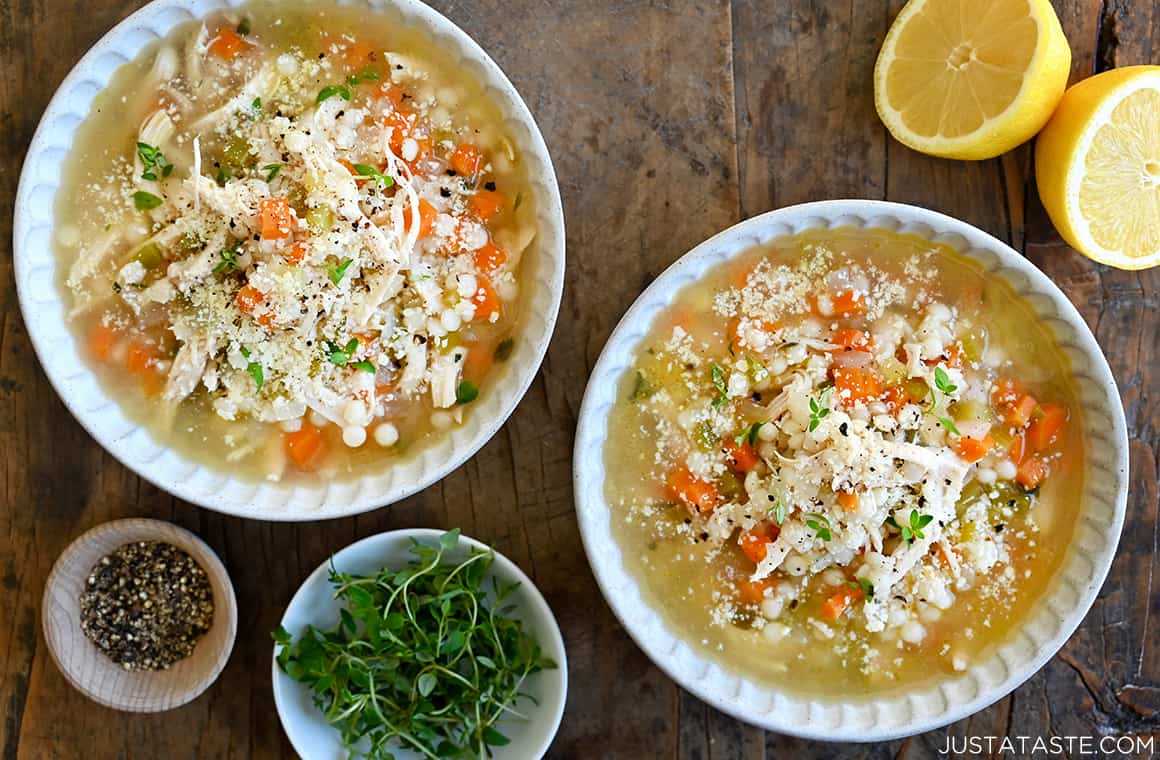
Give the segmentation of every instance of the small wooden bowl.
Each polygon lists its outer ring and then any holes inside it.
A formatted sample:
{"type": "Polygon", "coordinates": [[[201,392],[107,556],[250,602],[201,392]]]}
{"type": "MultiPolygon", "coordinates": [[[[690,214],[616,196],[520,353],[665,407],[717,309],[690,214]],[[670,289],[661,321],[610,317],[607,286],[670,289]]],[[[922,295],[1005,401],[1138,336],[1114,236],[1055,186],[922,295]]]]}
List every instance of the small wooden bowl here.
{"type": "Polygon", "coordinates": [[[48,578],[42,602],[42,624],[49,651],[61,672],[74,687],[91,699],[113,709],[134,712],[160,712],[180,706],[194,699],[211,685],[225,666],[233,647],[237,625],[237,602],[226,569],[212,549],[193,533],[167,522],[149,519],[125,519],[99,525],[80,536],[58,558],[48,578]],[[184,550],[205,570],[211,585],[214,604],[214,618],[210,629],[197,643],[191,655],[164,671],[129,671],[114,663],[87,638],[81,629],[80,598],[91,570],[98,561],[124,544],[137,541],[162,541],[184,550]]]}

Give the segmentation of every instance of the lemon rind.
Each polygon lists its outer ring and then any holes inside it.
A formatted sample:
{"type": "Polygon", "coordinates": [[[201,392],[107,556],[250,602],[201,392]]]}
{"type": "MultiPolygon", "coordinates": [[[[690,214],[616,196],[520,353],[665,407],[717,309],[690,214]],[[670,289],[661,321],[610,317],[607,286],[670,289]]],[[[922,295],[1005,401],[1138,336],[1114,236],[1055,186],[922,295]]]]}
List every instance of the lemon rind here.
{"type": "Polygon", "coordinates": [[[1144,69],[1118,84],[1102,96],[1099,106],[1089,116],[1069,156],[1069,162],[1064,181],[1064,201],[1067,219],[1080,250],[1093,261],[1124,270],[1133,271],[1151,268],[1160,264],[1160,250],[1146,256],[1134,258],[1117,251],[1110,250],[1096,242],[1090,231],[1091,227],[1090,221],[1079,209],[1079,194],[1080,186],[1085,175],[1086,159],[1097,131],[1110,122],[1111,113],[1125,99],[1136,92],[1147,87],[1160,90],[1160,71],[1144,69]]]}
{"type": "MultiPolygon", "coordinates": [[[[915,134],[905,126],[899,110],[892,107],[885,92],[885,60],[889,51],[891,61],[895,58],[895,46],[902,29],[926,4],[926,0],[910,0],[892,23],[875,64],[875,103],[880,117],[892,135],[901,143],[920,152],[945,158],[965,160],[984,160],[996,157],[1028,141],[1046,124],[1054,108],[1046,109],[1026,128],[1020,131],[1017,142],[1003,135],[1005,126],[1020,119],[1021,114],[1010,105],[999,115],[985,120],[977,129],[966,135],[950,138],[939,135],[928,137],[915,134]]],[[[1036,23],[1039,32],[1035,50],[1024,74],[1023,81],[1011,104],[1024,99],[1039,100],[1032,91],[1042,87],[1042,75],[1053,73],[1049,53],[1054,38],[1063,39],[1062,52],[1066,52],[1067,62],[1059,67],[1065,72],[1060,84],[1058,96],[1062,97],[1070,64],[1071,54],[1058,19],[1053,10],[1045,13],[1034,0],[1028,0],[1030,16],[1036,23]]]]}

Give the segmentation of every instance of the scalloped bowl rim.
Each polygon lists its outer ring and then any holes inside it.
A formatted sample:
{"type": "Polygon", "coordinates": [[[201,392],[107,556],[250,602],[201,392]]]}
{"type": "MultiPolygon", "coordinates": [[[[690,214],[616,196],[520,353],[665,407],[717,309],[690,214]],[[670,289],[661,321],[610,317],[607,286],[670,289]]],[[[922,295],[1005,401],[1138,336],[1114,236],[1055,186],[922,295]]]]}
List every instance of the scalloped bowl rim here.
{"type": "Polygon", "coordinates": [[[835,199],[786,207],[748,219],[706,240],[666,269],[638,298],[613,331],[592,372],[581,408],[574,452],[574,494],[584,547],[601,591],[620,622],[646,655],[676,682],[712,706],[746,722],[784,734],[825,741],[875,742],[916,734],[955,722],[1000,700],[1037,672],[1067,642],[1094,602],[1113,561],[1126,511],[1128,458],[1127,424],[1108,362],[1076,308],[1047,276],[1005,243],[967,223],[928,209],[885,201],[835,199]],[[619,377],[655,318],[682,289],[712,267],[759,242],[808,229],[831,229],[844,226],[883,227],[946,243],[982,265],[990,276],[1003,276],[1051,328],[1071,362],[1088,440],[1084,493],[1075,530],[1055,579],[1022,624],[987,658],[958,675],[877,697],[845,699],[796,695],[750,681],[689,646],[656,611],[623,561],[620,547],[611,532],[611,515],[604,493],[603,446],[619,377]],[[1096,439],[1107,448],[1097,453],[1096,439]]]}
{"type": "Polygon", "coordinates": [[[368,12],[399,16],[420,29],[470,71],[499,106],[506,126],[528,163],[529,180],[537,199],[538,234],[521,279],[520,320],[515,350],[492,389],[482,394],[464,423],[379,470],[356,477],[310,485],[244,480],[191,460],[156,441],[150,432],[126,416],[119,403],[107,394],[81,356],[64,316],[65,305],[57,280],[58,264],[53,242],[57,225],[55,203],[61,182],[60,169],[78,125],[88,116],[93,97],[105,88],[116,69],[180,23],[245,4],[236,0],[154,0],[121,21],[92,46],[64,79],[45,110],[25,156],[16,196],[13,230],[14,269],[21,313],[35,352],[53,388],[74,417],[99,444],[129,469],[159,488],[189,502],[229,515],[273,521],[298,521],[344,517],[391,505],[441,480],[473,456],[500,431],[532,384],[549,347],[563,294],[565,263],[565,239],[562,200],[548,148],[530,110],[510,80],[478,43],[447,18],[417,0],[339,0],[339,4],[365,6],[368,12]]]}
{"type": "MultiPolygon", "coordinates": [[[[476,539],[461,534],[458,547],[491,551],[495,558],[490,574],[507,582],[518,582],[521,586],[515,594],[523,599],[516,604],[539,619],[546,629],[537,631],[543,654],[556,660],[557,670],[539,672],[538,684],[549,689],[549,694],[539,694],[539,704],[529,708],[536,711],[547,704],[551,712],[543,731],[543,740],[535,756],[543,757],[559,729],[567,701],[568,679],[566,647],[559,625],[550,606],[530,577],[512,560],[494,548],[476,539]]],[[[437,541],[444,531],[430,528],[409,528],[388,531],[357,540],[336,552],[311,572],[295,592],[280,618],[280,625],[285,627],[288,617],[301,614],[300,609],[309,605],[312,599],[327,592],[328,569],[333,561],[339,567],[345,558],[389,546],[407,539],[437,541]]],[[[300,704],[293,703],[293,695],[300,697],[307,692],[305,687],[289,678],[277,664],[278,645],[272,647],[272,669],[271,686],[278,716],[288,739],[302,757],[309,756],[303,750],[312,745],[304,734],[314,732],[334,732],[316,710],[307,711],[304,719],[300,704]],[[310,725],[300,725],[294,720],[306,720],[310,725]]],[[[390,562],[393,555],[380,553],[385,562],[390,562]]],[[[494,750],[501,759],[504,755],[502,746],[494,750]]],[[[328,606],[338,608],[331,595],[328,606]]],[[[341,741],[335,747],[341,750],[341,741]]]]}

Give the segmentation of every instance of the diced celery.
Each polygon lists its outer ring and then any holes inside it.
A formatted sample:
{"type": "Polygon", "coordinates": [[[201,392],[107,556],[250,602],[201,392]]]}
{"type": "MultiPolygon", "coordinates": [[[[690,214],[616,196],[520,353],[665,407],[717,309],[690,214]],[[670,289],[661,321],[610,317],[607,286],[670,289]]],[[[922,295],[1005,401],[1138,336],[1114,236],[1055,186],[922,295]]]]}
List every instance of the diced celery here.
{"type": "Polygon", "coordinates": [[[630,397],[634,401],[645,399],[654,394],[656,389],[642,370],[637,370],[636,375],[630,397]]]}
{"type": "Polygon", "coordinates": [[[223,149],[223,164],[235,175],[251,163],[250,145],[246,137],[235,135],[227,141],[223,149]]]}
{"type": "Polygon", "coordinates": [[[986,345],[987,338],[985,329],[981,327],[975,327],[969,332],[959,338],[959,342],[962,349],[962,355],[968,362],[973,363],[981,361],[986,345]]]}
{"type": "Polygon", "coordinates": [[[889,356],[878,363],[880,375],[885,383],[889,385],[897,385],[903,382],[906,378],[907,373],[906,366],[894,356],[889,356]]]}
{"type": "Polygon", "coordinates": [[[921,400],[925,399],[929,394],[929,388],[924,380],[917,378],[912,378],[905,381],[905,389],[910,398],[921,400]]]}
{"type": "Polygon", "coordinates": [[[722,496],[731,501],[737,500],[744,495],[744,483],[738,476],[731,472],[727,472],[718,478],[717,484],[718,489],[722,496]]]}
{"type": "Polygon", "coordinates": [[[949,410],[955,422],[977,421],[992,423],[994,419],[990,406],[974,399],[966,399],[951,404],[949,410]]]}
{"type": "Polygon", "coordinates": [[[204,242],[196,235],[192,233],[185,233],[179,239],[177,243],[178,250],[186,254],[194,253],[200,250],[204,247],[204,242]]]}
{"type": "Polygon", "coordinates": [[[328,231],[333,227],[334,221],[334,213],[328,206],[316,206],[309,209],[306,213],[306,220],[309,227],[314,234],[322,234],[328,231]]]}
{"type": "Polygon", "coordinates": [[[705,451],[712,451],[718,446],[718,439],[707,421],[703,421],[696,426],[694,433],[694,439],[698,447],[705,451]]]}
{"type": "Polygon", "coordinates": [[[159,245],[155,243],[149,243],[137,251],[136,259],[147,270],[153,270],[160,266],[162,262],[162,251],[159,245]]]}
{"type": "Polygon", "coordinates": [[[979,481],[973,480],[964,487],[956,506],[956,513],[961,518],[964,514],[968,506],[976,500],[983,496],[985,492],[984,487],[979,481]]]}
{"type": "MultiPolygon", "coordinates": [[[[991,500],[995,510],[1011,509],[1016,512],[1025,512],[1032,508],[1035,497],[1034,493],[1027,491],[1016,483],[1006,481],[998,483],[994,486],[997,496],[991,500]]],[[[999,519],[1000,515],[992,515],[995,519],[999,519]]]]}

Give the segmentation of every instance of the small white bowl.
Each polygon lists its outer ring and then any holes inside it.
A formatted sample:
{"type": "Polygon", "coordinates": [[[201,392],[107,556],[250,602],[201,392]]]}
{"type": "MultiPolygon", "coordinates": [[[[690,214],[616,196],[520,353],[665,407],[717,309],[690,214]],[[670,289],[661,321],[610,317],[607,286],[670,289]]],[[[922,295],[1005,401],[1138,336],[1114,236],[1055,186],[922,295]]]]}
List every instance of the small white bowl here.
{"type": "Polygon", "coordinates": [[[192,532],[170,523],[151,519],[132,518],[97,525],[73,541],[55,562],[46,583],[41,610],[42,626],[49,653],[68,682],[87,697],[107,707],[123,711],[149,713],[173,709],[196,698],[214,682],[227,663],[234,644],[237,625],[237,602],[227,571],[213,550],[192,532]],[[95,563],[123,545],[140,541],[166,542],[187,552],[205,571],[213,592],[214,616],[210,629],[198,641],[190,656],[161,671],[128,671],[115,664],[88,639],[81,628],[80,599],[95,563]]]}
{"type": "MultiPolygon", "coordinates": [[[[494,550],[495,559],[490,573],[502,584],[518,582],[520,587],[509,598],[517,606],[514,614],[541,646],[544,655],[557,663],[557,669],[540,671],[527,679],[524,690],[535,698],[538,705],[525,700],[520,702],[529,721],[505,723],[499,728],[511,739],[511,744],[494,748],[494,757],[500,760],[533,760],[545,755],[560,725],[567,694],[567,663],[563,639],[551,609],[531,580],[510,560],[494,550]]],[[[305,580],[290,602],[280,624],[297,639],[308,624],[324,630],[338,624],[340,608],[327,575],[332,561],[339,571],[368,575],[388,566],[402,568],[413,558],[409,551],[415,540],[434,544],[444,532],[430,529],[407,529],[382,533],[351,544],[323,563],[305,580]]],[[[308,689],[285,674],[276,662],[278,646],[274,647],[272,678],[276,708],[286,735],[300,756],[309,760],[343,760],[346,756],[338,732],[328,724],[314,703],[308,689]]],[[[466,556],[471,549],[489,550],[488,545],[461,535],[458,549],[446,555],[452,559],[466,556]]],[[[419,757],[402,749],[394,754],[401,760],[419,757]]]]}
{"type": "Polygon", "coordinates": [[[922,208],[879,201],[843,200],[811,203],[776,210],[740,223],[699,245],[666,270],[640,296],[612,334],[593,371],[581,408],[574,455],[574,487],[578,516],[588,558],[606,601],[642,650],[679,684],[716,708],[745,721],[773,731],[817,740],[875,742],[926,731],[958,720],[997,701],[1033,675],[1066,642],[1093,603],[1113,560],[1126,509],[1128,457],[1126,423],[1113,376],[1098,345],[1077,310],[1046,276],[1006,244],[964,222],[922,208]],[[978,262],[992,276],[1004,278],[1052,330],[1072,365],[1083,413],[1088,459],[1083,499],[1074,535],[1053,584],[1030,613],[1026,622],[988,658],[959,676],[883,697],[811,699],[751,681],[713,661],[681,639],[646,599],[635,577],[626,569],[611,527],[611,514],[605,498],[604,444],[618,382],[655,318],[685,286],[702,278],[708,270],[761,242],[807,229],[884,228],[946,244],[978,262]]]}
{"type": "Polygon", "coordinates": [[[93,100],[120,66],[184,21],[238,5],[235,0],[155,0],[125,19],[95,44],[64,80],[45,111],[26,156],[17,193],[14,223],[14,259],[19,301],[32,344],[51,383],[74,416],[103,447],[140,476],[184,500],[228,514],[268,520],[314,520],[355,514],[399,501],[443,478],[477,452],[502,426],[532,383],[550,341],[563,291],[565,234],[561,200],[551,160],[538,126],[516,89],[486,52],[451,21],[417,0],[350,0],[346,5],[356,4],[422,30],[435,44],[461,59],[462,65],[482,82],[505,116],[505,125],[528,165],[531,185],[536,195],[539,230],[521,273],[521,324],[512,355],[494,386],[481,395],[463,424],[422,449],[364,477],[310,486],[260,483],[242,480],[190,460],[159,444],[149,431],[127,417],[103,389],[88,366],[65,319],[66,306],[58,285],[58,267],[53,245],[56,223],[54,202],[60,187],[61,170],[77,129],[89,112],[93,100]]]}

